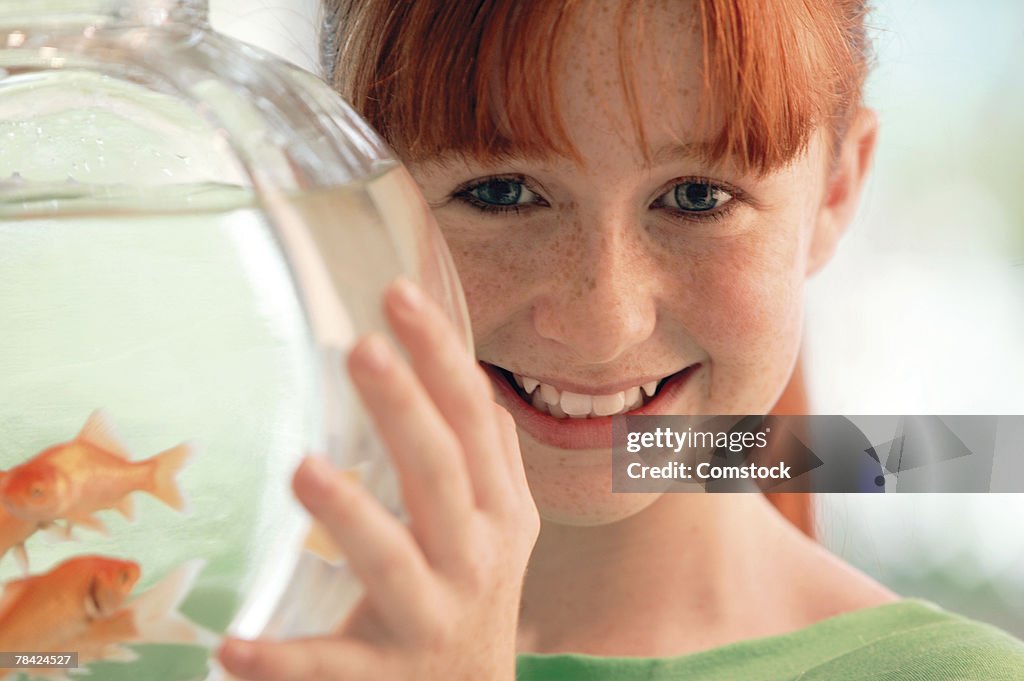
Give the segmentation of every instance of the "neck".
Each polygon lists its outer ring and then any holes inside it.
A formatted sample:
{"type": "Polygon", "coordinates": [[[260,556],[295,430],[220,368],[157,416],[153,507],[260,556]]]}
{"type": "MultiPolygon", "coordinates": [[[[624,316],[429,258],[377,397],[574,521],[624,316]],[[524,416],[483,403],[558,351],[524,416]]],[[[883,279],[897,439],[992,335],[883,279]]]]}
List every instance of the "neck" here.
{"type": "Polygon", "coordinates": [[[545,523],[532,556],[524,584],[520,622],[520,651],[548,653],[573,651],[602,655],[665,656],[695,650],[756,633],[763,627],[751,613],[775,606],[780,593],[762,588],[767,583],[785,582],[782,563],[771,558],[781,553],[776,543],[801,541],[760,494],[665,494],[643,511],[618,522],[595,527],[574,527],[545,523]]]}

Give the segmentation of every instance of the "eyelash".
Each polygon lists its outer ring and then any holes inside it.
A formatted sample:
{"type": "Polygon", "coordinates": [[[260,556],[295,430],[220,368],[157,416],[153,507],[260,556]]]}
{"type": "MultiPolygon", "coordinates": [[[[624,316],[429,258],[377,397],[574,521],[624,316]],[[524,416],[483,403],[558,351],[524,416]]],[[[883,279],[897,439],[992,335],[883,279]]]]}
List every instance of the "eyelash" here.
{"type": "Polygon", "coordinates": [[[481,178],[477,178],[460,186],[453,192],[452,197],[487,213],[494,214],[511,214],[518,215],[533,209],[550,205],[542,198],[540,193],[528,182],[525,176],[519,175],[498,175],[481,178]],[[519,184],[538,197],[541,203],[502,205],[492,204],[483,201],[472,195],[472,191],[491,182],[506,182],[519,184]]]}
{"type": "MultiPolygon", "coordinates": [[[[472,206],[485,213],[503,215],[519,215],[536,208],[550,206],[523,175],[497,175],[481,178],[477,178],[458,187],[452,194],[452,198],[472,206]],[[540,203],[502,205],[487,203],[472,195],[472,191],[490,182],[506,182],[519,184],[538,197],[540,203]]],[[[731,198],[721,208],[700,212],[683,211],[666,205],[660,207],[675,218],[698,223],[717,222],[725,219],[742,203],[747,202],[746,194],[740,189],[710,178],[695,176],[676,178],[661,188],[657,196],[658,201],[676,187],[685,184],[704,184],[710,186],[713,190],[726,192],[731,198]]]]}
{"type": "Polygon", "coordinates": [[[741,204],[749,202],[746,193],[734,186],[704,176],[691,176],[674,179],[660,189],[655,203],[679,185],[690,184],[708,185],[712,190],[726,192],[731,198],[720,207],[709,211],[695,212],[680,210],[667,205],[661,207],[675,218],[698,223],[718,222],[728,218],[741,204]]]}

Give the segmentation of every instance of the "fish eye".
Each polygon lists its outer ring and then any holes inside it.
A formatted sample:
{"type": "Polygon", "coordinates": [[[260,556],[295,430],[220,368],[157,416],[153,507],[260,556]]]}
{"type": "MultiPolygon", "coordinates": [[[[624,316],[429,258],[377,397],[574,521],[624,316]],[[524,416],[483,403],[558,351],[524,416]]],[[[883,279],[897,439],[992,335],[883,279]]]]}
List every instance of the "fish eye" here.
{"type": "Polygon", "coordinates": [[[44,496],[45,492],[43,488],[37,485],[30,488],[30,496],[33,498],[39,498],[44,496]]]}
{"type": "Polygon", "coordinates": [[[130,578],[127,572],[122,572],[120,575],[120,580],[122,584],[127,584],[130,580],[130,578]]]}

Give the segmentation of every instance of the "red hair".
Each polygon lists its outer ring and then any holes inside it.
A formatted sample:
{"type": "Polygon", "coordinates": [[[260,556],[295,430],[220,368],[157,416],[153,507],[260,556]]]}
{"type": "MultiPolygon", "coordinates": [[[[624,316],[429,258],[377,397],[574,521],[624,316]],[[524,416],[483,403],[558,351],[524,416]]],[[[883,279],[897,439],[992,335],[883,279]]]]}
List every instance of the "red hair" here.
{"type": "MultiPolygon", "coordinates": [[[[512,152],[575,155],[558,109],[555,71],[569,17],[589,6],[584,0],[326,0],[325,65],[332,85],[377,129],[403,159],[421,160],[451,151],[482,159],[512,152]]],[[[864,0],[697,0],[696,20],[703,38],[704,124],[718,119],[726,122],[707,136],[706,161],[733,160],[742,169],[765,173],[782,166],[804,150],[814,129],[824,125],[838,141],[858,104],[868,65],[864,0]]],[[[622,74],[628,73],[627,25],[642,31],[643,21],[628,21],[642,15],[646,0],[623,0],[620,6],[619,52],[622,74]]],[[[623,78],[624,95],[637,113],[629,78],[623,78]]]]}
{"type": "MultiPolygon", "coordinates": [[[[543,154],[550,151],[577,158],[559,113],[555,73],[570,16],[589,7],[585,0],[325,0],[325,65],[331,83],[405,160],[422,160],[452,152],[478,158],[493,158],[513,152],[543,154]]],[[[695,20],[703,41],[703,92],[701,96],[707,163],[730,160],[743,170],[762,174],[783,166],[804,150],[816,128],[825,127],[836,147],[858,105],[868,66],[864,0],[696,0],[695,20]],[[713,121],[726,121],[716,130],[713,121]]],[[[618,25],[623,26],[618,47],[622,75],[629,73],[626,26],[642,30],[645,0],[621,0],[618,25]]],[[[813,535],[810,495],[770,495],[778,509],[808,535],[813,535]]],[[[803,413],[808,408],[798,372],[775,413],[803,413]]],[[[645,140],[630,79],[623,77],[623,93],[632,110],[641,144],[645,140]]]]}

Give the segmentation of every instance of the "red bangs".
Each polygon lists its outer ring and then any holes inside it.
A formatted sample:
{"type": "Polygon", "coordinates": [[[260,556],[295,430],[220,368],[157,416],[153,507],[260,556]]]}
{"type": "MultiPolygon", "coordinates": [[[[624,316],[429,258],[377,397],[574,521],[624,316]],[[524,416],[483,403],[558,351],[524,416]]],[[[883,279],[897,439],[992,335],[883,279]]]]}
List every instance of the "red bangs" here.
{"type": "MultiPolygon", "coordinates": [[[[554,75],[569,18],[594,6],[582,0],[457,0],[327,0],[338,51],[332,58],[332,84],[385,138],[403,159],[423,160],[449,151],[484,158],[516,153],[577,157],[559,112],[554,75]]],[[[805,148],[813,131],[823,124],[837,138],[858,102],[866,71],[863,0],[755,0],[698,0],[695,7],[704,49],[702,111],[708,163],[729,160],[744,170],[764,173],[786,164],[805,148]],[[716,130],[707,130],[712,121],[728,121],[716,130]]],[[[641,141],[645,140],[631,86],[627,26],[642,32],[643,0],[626,0],[621,4],[619,52],[624,92],[641,141]]]]}

